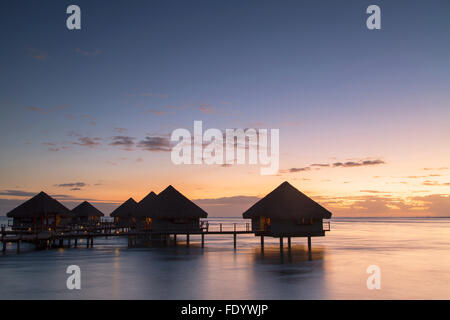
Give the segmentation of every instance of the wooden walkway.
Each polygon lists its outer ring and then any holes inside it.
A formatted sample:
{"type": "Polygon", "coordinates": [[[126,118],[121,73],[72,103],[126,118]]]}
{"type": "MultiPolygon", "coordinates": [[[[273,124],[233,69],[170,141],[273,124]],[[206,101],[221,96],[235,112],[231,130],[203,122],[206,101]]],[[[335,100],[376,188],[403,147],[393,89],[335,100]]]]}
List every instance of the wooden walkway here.
{"type": "Polygon", "coordinates": [[[173,236],[175,244],[177,235],[182,235],[186,236],[186,245],[190,246],[190,236],[195,235],[200,235],[203,248],[205,241],[205,236],[210,235],[233,235],[234,245],[236,249],[237,241],[237,235],[248,234],[253,234],[248,223],[243,226],[238,224],[218,224],[215,226],[208,225],[198,230],[149,230],[137,230],[133,228],[120,226],[110,223],[101,223],[96,225],[78,226],[73,226],[64,228],[59,228],[55,231],[44,231],[36,232],[25,230],[7,230],[5,225],[1,225],[1,234],[2,252],[5,253],[8,243],[15,243],[17,253],[20,253],[22,242],[31,243],[35,245],[37,249],[58,248],[66,247],[69,248],[78,246],[78,241],[82,239],[86,240],[86,247],[93,247],[94,243],[94,238],[103,237],[128,237],[128,244],[130,247],[135,245],[138,239],[152,239],[160,237],[167,238],[173,236]]]}
{"type": "MultiPolygon", "coordinates": [[[[249,222],[245,224],[229,223],[223,223],[209,224],[206,220],[198,230],[137,230],[134,228],[119,226],[109,222],[105,222],[94,225],[88,225],[70,226],[63,228],[59,228],[55,231],[52,230],[35,232],[27,230],[7,230],[5,225],[1,225],[1,234],[2,252],[5,254],[8,242],[16,244],[16,251],[20,254],[22,242],[35,244],[36,249],[60,248],[67,247],[65,248],[78,247],[80,239],[86,240],[86,248],[94,247],[94,238],[103,237],[128,237],[128,247],[136,246],[139,241],[160,240],[168,241],[172,235],[175,246],[177,241],[177,236],[181,235],[186,237],[186,246],[190,246],[190,237],[196,235],[201,235],[201,246],[204,247],[205,243],[205,236],[210,235],[233,235],[233,247],[236,249],[237,245],[237,236],[245,234],[256,234],[260,232],[251,230],[249,222]]],[[[260,234],[261,248],[264,251],[264,235],[260,234]]],[[[308,249],[311,253],[311,236],[304,236],[308,238],[308,249]]],[[[288,249],[291,250],[291,237],[287,236],[288,242],[288,249]]],[[[283,250],[283,237],[280,237],[280,250],[283,250]]],[[[324,225],[324,231],[330,231],[330,225],[328,221],[328,226],[324,225]]]]}

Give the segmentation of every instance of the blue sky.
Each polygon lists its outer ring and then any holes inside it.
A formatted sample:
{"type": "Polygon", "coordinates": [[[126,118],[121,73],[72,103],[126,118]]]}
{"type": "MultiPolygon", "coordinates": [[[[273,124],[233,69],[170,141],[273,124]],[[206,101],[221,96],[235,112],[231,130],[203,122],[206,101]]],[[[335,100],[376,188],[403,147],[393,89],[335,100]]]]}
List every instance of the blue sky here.
{"type": "MultiPolygon", "coordinates": [[[[49,190],[56,193],[55,185],[89,179],[88,186],[105,183],[105,190],[83,190],[102,199],[125,200],[130,196],[126,192],[134,180],[139,197],[149,191],[142,181],[153,180],[159,189],[173,181],[174,170],[184,177],[176,180],[189,195],[196,198],[261,195],[282,180],[300,179],[299,175],[264,178],[253,174],[240,189],[232,189],[232,182],[214,188],[205,181],[203,175],[225,180],[240,177],[250,169],[226,169],[196,168],[174,169],[168,161],[167,153],[123,150],[110,145],[114,136],[131,136],[135,145],[149,136],[165,136],[178,127],[192,128],[193,120],[204,120],[205,126],[219,129],[256,126],[281,129],[281,163],[283,171],[317,162],[344,161],[348,159],[381,158],[390,176],[402,168],[411,176],[424,167],[446,167],[450,158],[447,150],[450,88],[450,3],[446,1],[102,1],[8,1],[0,3],[2,54],[0,62],[0,108],[1,188],[32,191],[49,190]],[[82,15],[82,30],[70,31],[65,27],[66,7],[71,4],[80,5],[82,15]],[[371,31],[366,28],[366,7],[378,3],[382,12],[382,30],[371,31]],[[122,158],[142,161],[122,165],[122,158]],[[125,185],[111,193],[112,183],[125,185]],[[36,171],[48,173],[41,176],[36,171]]],[[[330,187],[319,182],[325,177],[305,177],[313,182],[298,186],[319,195],[339,195],[345,181],[362,175],[348,172],[334,178],[330,187]]],[[[347,195],[371,183],[371,177],[381,174],[366,170],[364,180],[355,182],[354,189],[344,189],[347,195]]],[[[421,195],[447,194],[446,179],[439,190],[429,190],[421,195]]],[[[402,197],[411,197],[410,189],[400,189],[402,197]]],[[[74,191],[71,196],[78,198],[88,197],[74,191]]],[[[418,192],[421,185],[410,186],[418,192]]]]}

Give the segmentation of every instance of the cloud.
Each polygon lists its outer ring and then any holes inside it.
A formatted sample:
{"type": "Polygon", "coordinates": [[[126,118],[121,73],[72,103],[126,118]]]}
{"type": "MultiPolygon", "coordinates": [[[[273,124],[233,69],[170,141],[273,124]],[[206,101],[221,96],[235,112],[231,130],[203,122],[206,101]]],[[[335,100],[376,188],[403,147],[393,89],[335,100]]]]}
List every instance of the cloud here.
{"type": "Polygon", "coordinates": [[[92,51],[86,51],[79,48],[76,48],[76,52],[81,55],[86,56],[96,56],[100,54],[101,52],[101,51],[97,49],[92,51]]]}
{"type": "Polygon", "coordinates": [[[1,190],[0,193],[1,196],[12,196],[27,197],[34,196],[38,193],[25,191],[19,190],[1,190]]]}
{"type": "Polygon", "coordinates": [[[345,163],[339,162],[333,163],[333,167],[352,167],[369,166],[382,164],[386,164],[385,163],[383,160],[377,159],[375,160],[364,160],[356,162],[354,161],[343,162],[345,163]]]}
{"type": "Polygon", "coordinates": [[[26,51],[27,55],[31,57],[36,60],[42,61],[46,59],[47,58],[47,54],[45,52],[35,48],[27,48],[26,51]]]}
{"type": "Polygon", "coordinates": [[[209,114],[215,113],[215,109],[212,105],[208,104],[201,104],[198,108],[202,113],[209,114]]]}
{"type": "Polygon", "coordinates": [[[308,167],[300,167],[298,168],[291,168],[287,170],[287,172],[294,173],[299,172],[308,171],[311,169],[308,167]]]}
{"type": "Polygon", "coordinates": [[[101,144],[97,141],[101,141],[102,139],[97,137],[93,138],[87,137],[79,137],[78,140],[78,142],[72,142],[72,144],[82,146],[88,147],[91,148],[99,145],[101,144]]]}
{"type": "Polygon", "coordinates": [[[113,142],[112,142],[108,145],[122,147],[126,150],[128,151],[131,150],[135,143],[134,144],[134,140],[137,138],[126,136],[115,136],[111,139],[113,139],[113,142]]]}
{"type": "Polygon", "coordinates": [[[42,114],[45,114],[45,111],[42,109],[38,107],[30,106],[29,105],[28,110],[38,112],[42,114]]]}
{"type": "Polygon", "coordinates": [[[334,216],[388,217],[415,216],[449,216],[450,208],[450,195],[446,194],[435,194],[423,196],[405,197],[401,197],[389,195],[381,195],[374,194],[370,195],[353,196],[335,197],[324,197],[318,196],[312,198],[332,212],[334,216]]]}
{"type": "Polygon", "coordinates": [[[151,113],[154,114],[159,115],[174,114],[174,112],[172,111],[156,110],[147,110],[147,113],[151,113]]]}
{"type": "Polygon", "coordinates": [[[137,145],[138,147],[148,151],[157,151],[155,152],[164,151],[170,151],[171,147],[169,139],[167,137],[155,136],[146,136],[144,140],[140,141],[137,145]]]}
{"type": "Polygon", "coordinates": [[[425,180],[422,184],[422,185],[429,186],[450,186],[450,183],[442,183],[437,181],[425,180]]]}
{"type": "Polygon", "coordinates": [[[438,168],[424,168],[422,169],[428,171],[435,170],[433,171],[447,170],[450,168],[446,167],[440,167],[438,168]]]}
{"type": "Polygon", "coordinates": [[[376,160],[362,160],[356,161],[340,162],[336,162],[331,164],[323,163],[314,163],[306,167],[294,167],[286,170],[282,170],[279,172],[284,173],[292,173],[308,171],[312,169],[313,167],[315,170],[319,170],[322,168],[330,167],[337,168],[341,167],[344,168],[353,167],[370,166],[382,164],[386,164],[383,160],[379,159],[374,159],[376,160]]]}
{"type": "Polygon", "coordinates": [[[118,127],[120,128],[115,128],[113,129],[119,133],[124,133],[128,131],[126,128],[122,128],[118,127]]]}
{"type": "Polygon", "coordinates": [[[376,194],[383,193],[391,193],[387,191],[370,190],[360,190],[361,193],[372,193],[376,194]]]}
{"type": "Polygon", "coordinates": [[[86,186],[87,184],[83,182],[74,182],[72,183],[55,184],[54,186],[57,187],[69,187],[71,188],[78,187],[78,188],[86,186]]]}
{"type": "Polygon", "coordinates": [[[330,167],[330,164],[326,164],[314,163],[316,164],[311,164],[310,167],[330,167]]]}

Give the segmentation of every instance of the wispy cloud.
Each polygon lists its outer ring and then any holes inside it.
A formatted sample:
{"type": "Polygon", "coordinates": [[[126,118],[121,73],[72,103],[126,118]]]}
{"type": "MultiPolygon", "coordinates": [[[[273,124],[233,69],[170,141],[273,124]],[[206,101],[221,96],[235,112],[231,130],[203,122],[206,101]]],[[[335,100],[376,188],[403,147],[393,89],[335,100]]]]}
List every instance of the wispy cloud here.
{"type": "Polygon", "coordinates": [[[101,51],[97,49],[92,51],[83,50],[79,48],[76,48],[76,52],[81,55],[86,56],[96,56],[100,54],[101,52],[101,51]]]}
{"type": "Polygon", "coordinates": [[[174,114],[174,112],[172,111],[161,110],[157,110],[151,109],[152,110],[148,110],[145,112],[150,113],[161,116],[163,115],[170,114],[174,114]]]}
{"type": "Polygon", "coordinates": [[[370,160],[356,161],[358,162],[353,161],[343,162],[339,162],[333,163],[333,167],[351,167],[370,166],[382,164],[386,164],[385,163],[383,160],[377,159],[375,160],[370,160]]]}
{"type": "Polygon", "coordinates": [[[137,138],[126,136],[115,136],[111,139],[114,140],[108,145],[121,147],[128,151],[132,150],[132,148],[135,144],[134,140],[137,138]]]}
{"type": "Polygon", "coordinates": [[[48,54],[43,51],[35,48],[33,48],[30,47],[26,49],[26,54],[32,58],[36,60],[42,61],[46,59],[48,54]]]}
{"type": "Polygon", "coordinates": [[[216,110],[215,109],[212,105],[208,104],[201,104],[198,108],[202,113],[209,114],[215,113],[216,110]]]}
{"type": "Polygon", "coordinates": [[[155,136],[148,136],[144,138],[146,139],[140,141],[137,145],[138,147],[148,151],[160,152],[161,151],[170,151],[171,149],[171,145],[169,140],[167,137],[155,136]]]}
{"type": "Polygon", "coordinates": [[[92,148],[101,144],[100,143],[99,141],[102,141],[102,139],[97,137],[92,138],[88,137],[79,137],[77,142],[73,142],[71,143],[75,145],[82,146],[92,148]]]}
{"type": "Polygon", "coordinates": [[[19,190],[1,190],[0,193],[1,196],[11,196],[28,197],[33,196],[37,194],[38,193],[19,190]]]}
{"type": "Polygon", "coordinates": [[[73,188],[77,187],[78,188],[85,187],[87,184],[83,182],[72,182],[70,183],[55,184],[54,186],[57,187],[69,188],[73,188]]]}
{"type": "Polygon", "coordinates": [[[42,114],[45,114],[45,112],[42,108],[33,106],[30,106],[29,105],[28,110],[38,112],[42,114]]]}
{"type": "Polygon", "coordinates": [[[292,173],[309,171],[312,169],[319,170],[322,168],[326,168],[330,167],[335,168],[350,168],[354,167],[373,166],[378,165],[385,164],[385,161],[378,159],[371,160],[362,160],[342,162],[328,163],[314,163],[308,166],[304,167],[293,167],[289,169],[279,171],[282,173],[292,173]]]}
{"type": "Polygon", "coordinates": [[[422,185],[429,186],[450,186],[450,183],[449,182],[443,183],[437,181],[425,180],[422,184],[422,185]]]}
{"type": "Polygon", "coordinates": [[[128,131],[126,128],[122,128],[118,127],[113,129],[115,130],[115,131],[119,133],[124,133],[128,131]]]}
{"type": "Polygon", "coordinates": [[[450,196],[447,194],[436,194],[421,196],[408,197],[404,198],[385,194],[383,195],[372,194],[370,195],[335,197],[324,197],[318,196],[313,198],[332,212],[337,216],[364,216],[368,217],[381,216],[449,216],[450,208],[450,196]]]}
{"type": "Polygon", "coordinates": [[[293,173],[300,172],[309,171],[310,169],[310,167],[302,167],[294,168],[296,167],[292,168],[291,168],[287,170],[284,170],[284,172],[288,172],[293,173]]]}

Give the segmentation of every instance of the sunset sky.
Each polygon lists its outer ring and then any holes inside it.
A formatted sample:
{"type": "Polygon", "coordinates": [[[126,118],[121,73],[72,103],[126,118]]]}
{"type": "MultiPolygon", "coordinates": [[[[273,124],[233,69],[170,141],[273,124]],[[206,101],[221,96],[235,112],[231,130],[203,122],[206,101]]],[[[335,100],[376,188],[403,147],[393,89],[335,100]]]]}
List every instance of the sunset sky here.
{"type": "Polygon", "coordinates": [[[450,216],[450,1],[257,1],[253,0],[201,1],[16,1],[9,0],[0,2],[0,36],[2,40],[0,67],[0,216],[41,190],[53,196],[70,208],[87,199],[107,214],[131,196],[138,201],[152,190],[158,193],[171,184],[214,216],[238,216],[258,199],[286,180],[339,216],[450,216]],[[275,128],[280,130],[280,172],[267,177],[260,174],[260,165],[175,165],[171,162],[168,138],[174,129],[185,128],[192,132],[194,120],[202,120],[204,128],[275,128]],[[382,30],[367,30],[365,8],[374,3],[381,5],[382,30]],[[82,30],[69,31],[66,27],[66,7],[71,4],[80,5],[82,30]]]}

